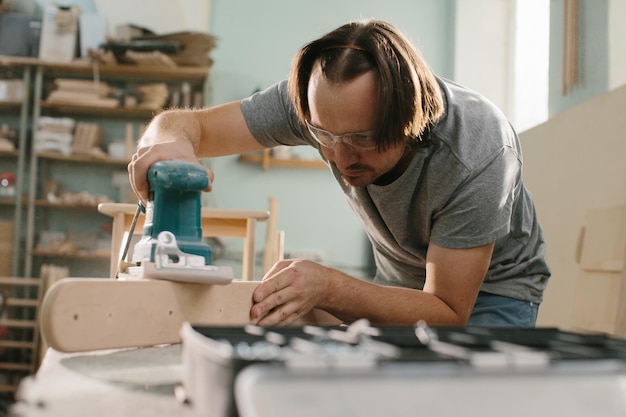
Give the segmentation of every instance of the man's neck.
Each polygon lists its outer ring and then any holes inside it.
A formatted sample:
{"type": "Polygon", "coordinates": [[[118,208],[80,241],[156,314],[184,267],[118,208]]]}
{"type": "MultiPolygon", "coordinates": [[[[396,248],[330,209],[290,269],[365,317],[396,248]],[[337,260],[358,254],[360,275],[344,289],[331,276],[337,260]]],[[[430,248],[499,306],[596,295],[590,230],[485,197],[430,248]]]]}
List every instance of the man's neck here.
{"type": "Polygon", "coordinates": [[[412,144],[407,144],[404,152],[402,156],[394,167],[376,179],[373,183],[374,185],[381,186],[389,185],[401,176],[406,170],[410,164],[416,152],[416,147],[411,145],[412,144]]]}

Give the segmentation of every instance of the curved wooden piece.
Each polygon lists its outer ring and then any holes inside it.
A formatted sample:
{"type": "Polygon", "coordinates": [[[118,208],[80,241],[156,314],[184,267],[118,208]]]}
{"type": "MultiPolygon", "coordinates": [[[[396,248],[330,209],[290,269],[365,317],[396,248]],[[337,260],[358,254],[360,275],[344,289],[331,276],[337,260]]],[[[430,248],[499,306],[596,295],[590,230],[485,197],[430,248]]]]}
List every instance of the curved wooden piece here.
{"type": "MultiPolygon", "coordinates": [[[[234,281],[228,285],[213,285],[144,279],[127,281],[104,278],[65,278],[52,285],[43,297],[40,313],[40,326],[42,336],[49,347],[61,352],[78,352],[96,350],[148,346],[181,342],[180,331],[184,322],[189,322],[195,325],[218,326],[242,326],[251,322],[249,312],[252,305],[252,293],[260,281],[234,281]]],[[[335,317],[321,310],[314,310],[299,323],[334,324],[340,323],[335,317]]]]}
{"type": "MultiPolygon", "coordinates": [[[[270,213],[266,211],[202,208],[201,215],[202,236],[207,237],[234,237],[243,238],[244,243],[242,265],[242,280],[254,280],[254,269],[256,225],[258,221],[267,221],[270,217],[270,213]]],[[[137,205],[126,203],[101,203],[98,207],[98,211],[113,218],[112,240],[110,270],[110,277],[115,277],[118,268],[123,241],[125,240],[125,234],[129,229],[133,219],[137,205]]],[[[134,234],[141,234],[145,215],[141,215],[135,227],[134,234]]]]}
{"type": "Polygon", "coordinates": [[[143,346],[180,342],[179,331],[184,321],[195,323],[211,325],[243,325],[250,322],[249,314],[253,290],[260,282],[240,281],[227,285],[214,285],[181,283],[159,280],[120,280],[85,278],[66,278],[52,285],[45,294],[41,307],[40,318],[42,336],[47,344],[54,349],[63,352],[75,352],[91,350],[143,346]]]}

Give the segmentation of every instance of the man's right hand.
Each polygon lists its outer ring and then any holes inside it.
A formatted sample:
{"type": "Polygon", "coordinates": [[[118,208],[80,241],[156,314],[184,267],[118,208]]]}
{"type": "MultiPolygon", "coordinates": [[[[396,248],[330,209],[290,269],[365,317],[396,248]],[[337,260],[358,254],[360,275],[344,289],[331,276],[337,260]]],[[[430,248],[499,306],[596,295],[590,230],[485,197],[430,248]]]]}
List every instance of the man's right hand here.
{"type": "MultiPolygon", "coordinates": [[[[166,160],[176,160],[193,162],[199,164],[200,162],[195,153],[191,143],[185,140],[172,140],[139,147],[128,165],[129,179],[132,188],[137,197],[145,204],[148,198],[149,191],[147,179],[148,170],[155,162],[166,160]]],[[[209,176],[209,186],[206,191],[210,191],[214,176],[213,171],[205,167],[209,176]]]]}
{"type": "MultiPolygon", "coordinates": [[[[239,100],[214,107],[200,110],[170,110],[159,113],[149,124],[138,143],[137,150],[128,166],[129,178],[133,191],[142,202],[147,202],[149,191],[147,181],[147,173],[151,165],[161,160],[177,160],[191,162],[200,164],[199,157],[214,157],[238,154],[264,149],[252,135],[244,119],[239,100]]],[[[205,168],[209,175],[210,184],[206,191],[210,191],[215,174],[209,169],[205,168]]]]}

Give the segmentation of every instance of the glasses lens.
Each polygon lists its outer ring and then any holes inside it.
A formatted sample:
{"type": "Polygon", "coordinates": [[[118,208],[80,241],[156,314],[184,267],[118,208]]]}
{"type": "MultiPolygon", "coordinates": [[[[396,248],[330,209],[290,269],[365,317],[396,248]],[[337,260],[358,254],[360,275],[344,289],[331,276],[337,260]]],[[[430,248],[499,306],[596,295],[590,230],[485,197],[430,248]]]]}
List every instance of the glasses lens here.
{"type": "Polygon", "coordinates": [[[341,142],[350,147],[356,151],[366,151],[375,149],[375,144],[371,134],[366,132],[362,133],[352,133],[336,136],[329,132],[314,126],[307,122],[307,127],[314,138],[322,145],[328,148],[334,148],[337,142],[341,142]]]}
{"type": "Polygon", "coordinates": [[[375,148],[374,140],[370,134],[364,133],[354,133],[356,134],[351,134],[344,136],[343,141],[351,146],[357,150],[370,150],[375,148]]]}
{"type": "Polygon", "coordinates": [[[314,138],[321,144],[326,147],[333,148],[335,144],[334,139],[331,134],[308,123],[307,124],[309,130],[314,138]]]}

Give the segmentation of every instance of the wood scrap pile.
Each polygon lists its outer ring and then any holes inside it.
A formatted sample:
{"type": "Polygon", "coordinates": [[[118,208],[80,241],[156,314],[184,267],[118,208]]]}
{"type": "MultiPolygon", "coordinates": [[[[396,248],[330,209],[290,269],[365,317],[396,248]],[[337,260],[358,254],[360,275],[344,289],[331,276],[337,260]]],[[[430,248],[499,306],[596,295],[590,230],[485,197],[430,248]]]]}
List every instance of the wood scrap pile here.
{"type": "Polygon", "coordinates": [[[72,154],[78,154],[98,156],[105,153],[99,147],[102,141],[103,131],[101,127],[94,123],[78,122],[74,131],[72,147],[72,154]]]}
{"type": "Polygon", "coordinates": [[[168,54],[171,59],[178,65],[183,66],[203,66],[208,67],[212,65],[212,61],[210,54],[217,44],[216,36],[205,33],[188,31],[186,32],[179,32],[160,35],[148,35],[141,37],[133,38],[136,40],[156,40],[168,42],[174,42],[180,45],[180,51],[174,54],[168,54]]]}
{"type": "Polygon", "coordinates": [[[125,59],[130,63],[140,66],[160,67],[169,68],[176,68],[177,64],[167,55],[159,51],[141,52],[133,51],[129,50],[125,52],[125,59]]]}
{"type": "Polygon", "coordinates": [[[76,123],[74,119],[68,118],[40,117],[38,123],[37,130],[34,135],[34,150],[37,152],[58,152],[67,155],[71,155],[71,147],[73,139],[73,130],[76,123]]]}
{"type": "Polygon", "coordinates": [[[110,63],[159,66],[173,68],[180,66],[190,66],[209,67],[213,64],[210,54],[217,44],[216,38],[212,35],[207,33],[187,31],[159,35],[146,30],[131,30],[126,33],[120,33],[120,27],[118,27],[118,36],[101,45],[97,51],[91,51],[89,55],[92,62],[106,64],[110,63]]]}
{"type": "Polygon", "coordinates": [[[36,152],[57,152],[67,156],[72,154],[87,155],[98,158],[104,158],[108,156],[100,147],[103,137],[103,131],[101,127],[95,123],[77,122],[71,118],[58,118],[45,116],[40,117],[37,130],[34,136],[34,148],[36,152]]]}
{"type": "Polygon", "coordinates": [[[168,102],[170,93],[167,84],[163,83],[152,83],[150,84],[145,84],[137,86],[136,88],[139,100],[138,107],[143,109],[156,110],[163,108],[168,102]]]}
{"type": "Polygon", "coordinates": [[[16,149],[17,132],[9,128],[8,124],[3,123],[0,127],[0,151],[15,151],[16,149]]]}
{"type": "Polygon", "coordinates": [[[119,106],[119,98],[116,97],[117,90],[108,85],[106,82],[90,80],[67,79],[59,78],[54,81],[55,89],[48,95],[47,100],[48,103],[82,106],[113,108],[119,106]]]}

